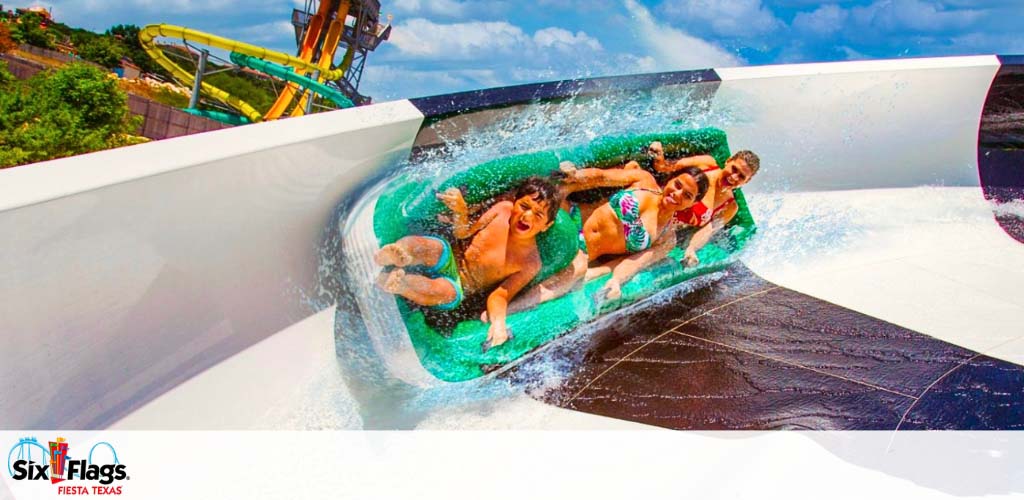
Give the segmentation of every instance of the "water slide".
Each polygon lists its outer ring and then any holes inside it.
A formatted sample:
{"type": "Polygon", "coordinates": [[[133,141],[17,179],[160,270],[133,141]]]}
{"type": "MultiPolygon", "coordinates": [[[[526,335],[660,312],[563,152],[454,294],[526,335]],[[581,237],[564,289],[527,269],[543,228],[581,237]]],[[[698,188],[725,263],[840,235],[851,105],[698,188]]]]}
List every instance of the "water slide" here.
{"type": "MultiPolygon", "coordinates": [[[[331,13],[333,1],[321,1],[316,14],[310,18],[298,57],[303,61],[311,62],[316,55],[316,50],[320,48],[320,58],[315,65],[325,75],[330,68],[338,43],[351,2],[347,0],[340,0],[335,18],[331,21],[327,32],[323,33],[323,27],[331,13]],[[322,35],[325,42],[320,43],[322,35]]],[[[295,99],[296,92],[300,89],[298,84],[290,82],[282,91],[266,114],[266,119],[277,119],[285,112],[295,99]]],[[[305,107],[300,102],[299,107],[305,107]]]]}
{"type": "MultiPolygon", "coordinates": [[[[0,232],[15,236],[2,246],[0,328],[8,340],[0,354],[2,380],[18,380],[0,390],[0,418],[6,428],[129,429],[443,429],[447,428],[614,429],[1014,430],[1024,428],[1024,299],[1024,233],[1020,57],[975,56],[716,69],[543,83],[390,102],[184,137],[0,171],[0,232]],[[366,228],[382,183],[397,176],[418,176],[428,183],[450,171],[499,157],[667,127],[724,129],[731,150],[752,149],[762,157],[762,170],[744,191],[759,232],[730,270],[672,288],[557,339],[508,369],[470,382],[444,384],[424,369],[406,337],[388,334],[394,306],[370,285],[375,269],[365,255],[376,243],[366,228]]],[[[993,432],[964,447],[997,450],[930,461],[924,446],[918,457],[934,467],[927,473],[890,463],[882,471],[952,495],[1019,492],[1024,480],[997,451],[1009,437],[993,432]],[[967,492],[945,484],[939,472],[955,465],[978,479],[967,492]]],[[[860,471],[868,459],[840,441],[801,448],[802,463],[860,471]]]]}
{"type": "MultiPolygon", "coordinates": [[[[343,0],[338,10],[339,15],[331,24],[325,37],[317,65],[321,70],[322,75],[333,65],[334,56],[345,28],[346,15],[341,14],[350,12],[350,0],[343,0]]],[[[293,117],[302,116],[305,112],[307,101],[311,96],[309,92],[304,92],[290,114],[293,117]]],[[[338,70],[343,74],[349,69],[355,49],[355,45],[349,44],[338,70]]],[[[339,105],[347,107],[352,105],[350,100],[348,105],[339,105]]],[[[323,81],[323,77],[318,77],[319,82],[323,81]]]]}
{"type": "MultiPolygon", "coordinates": [[[[156,42],[157,37],[166,37],[190,41],[211,47],[215,47],[282,65],[291,67],[298,71],[312,72],[321,68],[309,62],[309,58],[303,59],[242,42],[183,27],[164,24],[149,25],[140,30],[140,41],[144,50],[159,64],[173,74],[175,78],[183,82],[190,83],[194,81],[194,74],[185,70],[165,55],[156,42]]],[[[263,115],[246,102],[210,84],[202,82],[202,92],[227,104],[238,111],[247,119],[254,122],[263,121],[263,115]]],[[[337,69],[333,70],[321,71],[323,79],[332,80],[340,77],[343,72],[337,69]]]]}
{"type": "Polygon", "coordinates": [[[229,57],[232,62],[240,66],[248,67],[253,69],[302,86],[304,88],[320,94],[329,99],[340,107],[344,108],[353,106],[352,102],[341,92],[321,83],[314,79],[297,74],[290,68],[242,54],[232,53],[229,57]]]}

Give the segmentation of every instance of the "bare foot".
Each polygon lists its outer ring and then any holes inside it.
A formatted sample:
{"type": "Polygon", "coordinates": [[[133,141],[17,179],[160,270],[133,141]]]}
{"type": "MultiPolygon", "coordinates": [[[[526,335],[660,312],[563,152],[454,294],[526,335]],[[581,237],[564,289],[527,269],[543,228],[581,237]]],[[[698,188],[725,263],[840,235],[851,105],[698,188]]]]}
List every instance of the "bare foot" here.
{"type": "Polygon", "coordinates": [[[376,282],[377,286],[388,293],[394,294],[398,294],[405,286],[404,280],[405,276],[405,271],[399,268],[388,272],[381,272],[378,276],[376,282]]]}
{"type": "Polygon", "coordinates": [[[376,264],[382,267],[387,266],[392,266],[403,267],[407,266],[412,262],[413,258],[402,246],[393,243],[384,246],[379,250],[375,256],[375,260],[376,264]]]}

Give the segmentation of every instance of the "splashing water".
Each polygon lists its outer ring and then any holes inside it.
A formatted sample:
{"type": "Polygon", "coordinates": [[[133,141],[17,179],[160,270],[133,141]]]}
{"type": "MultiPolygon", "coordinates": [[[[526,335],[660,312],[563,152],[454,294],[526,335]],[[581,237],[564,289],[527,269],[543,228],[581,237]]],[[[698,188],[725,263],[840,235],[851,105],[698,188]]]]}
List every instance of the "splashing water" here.
{"type": "MultiPolygon", "coordinates": [[[[377,271],[370,258],[377,245],[374,236],[353,222],[362,217],[365,221],[384,185],[399,177],[424,183],[424,193],[430,193],[451,175],[487,161],[516,154],[578,145],[599,137],[714,126],[722,127],[734,121],[729,112],[710,112],[706,95],[694,86],[677,86],[650,92],[626,92],[597,97],[582,97],[528,106],[501,120],[456,137],[443,137],[445,147],[423,152],[415,161],[398,160],[385,180],[368,189],[363,197],[338,211],[338,225],[328,229],[320,265],[321,291],[309,301],[320,304],[337,303],[336,336],[339,365],[359,407],[359,420],[367,428],[447,427],[446,416],[460,415],[453,425],[465,425],[467,414],[490,420],[490,428],[503,427],[492,419],[521,417],[517,415],[498,417],[504,404],[518,408],[524,394],[541,395],[565,381],[579,365],[588,338],[635,310],[669,302],[720,278],[720,274],[694,279],[584,325],[542,347],[515,366],[515,376],[488,376],[459,384],[401,382],[394,376],[395,370],[422,370],[415,355],[383,361],[379,353],[413,349],[408,341],[385,345],[368,334],[368,323],[378,330],[394,329],[397,316],[393,297],[375,290],[372,279],[377,271]]],[[[759,231],[742,257],[754,268],[797,268],[813,260],[839,255],[863,245],[877,233],[897,225],[972,224],[992,217],[991,205],[976,203],[977,193],[967,190],[942,192],[943,203],[934,203],[935,196],[912,196],[880,190],[873,195],[876,201],[835,203],[837,198],[857,199],[863,192],[831,193],[827,199],[812,193],[788,193],[785,185],[767,186],[746,196],[759,231]]],[[[1019,204],[1002,204],[996,209],[1024,213],[1019,204]]],[[[946,188],[914,188],[927,195],[946,188]]]]}
{"type": "Polygon", "coordinates": [[[395,380],[394,371],[423,371],[415,357],[395,355],[385,367],[379,353],[412,350],[406,338],[404,347],[400,341],[383,341],[366,334],[369,323],[375,331],[399,328],[393,297],[377,291],[372,280],[377,270],[370,259],[377,241],[353,223],[362,217],[364,224],[377,197],[387,182],[400,177],[425,184],[422,192],[427,196],[451,175],[487,161],[508,156],[583,144],[599,137],[629,135],[723,125],[733,121],[727,112],[710,113],[708,86],[700,85],[666,86],[652,91],[617,92],[596,97],[580,96],[557,102],[535,104],[511,111],[507,117],[457,136],[445,136],[444,127],[437,127],[446,146],[422,152],[416,159],[397,162],[385,180],[370,188],[362,198],[339,210],[337,232],[327,231],[320,264],[321,284],[317,296],[309,299],[312,304],[339,303],[335,329],[340,362],[361,406],[360,413],[367,427],[411,428],[425,418],[435,418],[438,410],[489,404],[521,394],[526,390],[540,391],[566,377],[580,360],[557,353],[575,350],[590,334],[622,314],[655,301],[667,301],[700,285],[696,281],[676,287],[580,328],[556,341],[557,349],[541,348],[532,361],[520,369],[526,376],[506,377],[492,376],[457,384],[411,384],[395,380]]]}

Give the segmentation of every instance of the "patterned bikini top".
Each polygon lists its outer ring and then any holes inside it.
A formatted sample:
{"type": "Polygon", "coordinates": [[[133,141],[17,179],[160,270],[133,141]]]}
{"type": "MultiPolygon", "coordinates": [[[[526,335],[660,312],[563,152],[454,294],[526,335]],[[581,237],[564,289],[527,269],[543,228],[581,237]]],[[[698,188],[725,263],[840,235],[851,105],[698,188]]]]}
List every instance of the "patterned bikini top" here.
{"type": "Polygon", "coordinates": [[[645,191],[661,195],[662,191],[641,188],[617,191],[609,200],[609,204],[622,224],[626,248],[629,253],[636,253],[650,248],[654,240],[647,230],[640,215],[640,203],[635,194],[636,191],[645,191]]]}

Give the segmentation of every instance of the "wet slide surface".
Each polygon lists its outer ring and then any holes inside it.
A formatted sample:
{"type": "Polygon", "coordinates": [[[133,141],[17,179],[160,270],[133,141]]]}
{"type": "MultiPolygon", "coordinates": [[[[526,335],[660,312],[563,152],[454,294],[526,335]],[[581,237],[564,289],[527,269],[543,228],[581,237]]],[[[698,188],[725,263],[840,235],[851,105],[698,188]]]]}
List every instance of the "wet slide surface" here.
{"type": "Polygon", "coordinates": [[[1024,367],[977,353],[770,283],[737,263],[722,280],[670,302],[631,313],[593,336],[582,353],[582,362],[560,386],[536,397],[564,408],[675,429],[808,429],[823,430],[1024,429],[1024,367]]]}

